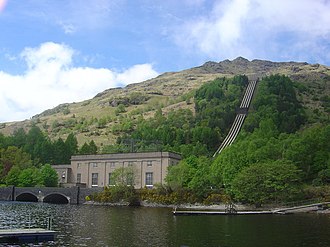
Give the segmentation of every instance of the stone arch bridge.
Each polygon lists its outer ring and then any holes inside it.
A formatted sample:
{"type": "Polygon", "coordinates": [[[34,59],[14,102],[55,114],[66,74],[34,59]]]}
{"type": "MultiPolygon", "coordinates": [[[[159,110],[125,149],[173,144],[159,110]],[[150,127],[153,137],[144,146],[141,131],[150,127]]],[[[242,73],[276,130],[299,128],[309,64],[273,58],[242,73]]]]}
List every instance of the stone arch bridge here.
{"type": "Polygon", "coordinates": [[[8,187],[0,188],[0,201],[16,201],[35,202],[39,202],[61,204],[80,204],[85,202],[85,197],[94,193],[102,190],[102,188],[88,188],[72,187],[68,188],[48,187],[16,187],[12,186],[8,187]]]}

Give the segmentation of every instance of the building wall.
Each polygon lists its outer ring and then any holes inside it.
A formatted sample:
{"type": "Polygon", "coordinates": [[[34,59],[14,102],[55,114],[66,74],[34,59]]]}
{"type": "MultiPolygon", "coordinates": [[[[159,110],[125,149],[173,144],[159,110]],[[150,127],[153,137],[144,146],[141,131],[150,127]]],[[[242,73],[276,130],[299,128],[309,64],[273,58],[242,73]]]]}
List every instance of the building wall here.
{"type": "Polygon", "coordinates": [[[169,152],[148,152],[146,153],[127,153],[113,154],[91,155],[84,155],[72,156],[71,161],[71,176],[67,183],[85,183],[87,188],[109,186],[109,173],[113,173],[117,169],[123,167],[133,167],[135,177],[134,180],[134,184],[135,188],[142,188],[146,186],[146,177],[147,173],[152,174],[152,185],[159,183],[163,184],[169,166],[177,164],[181,159],[180,155],[169,152]],[[97,174],[97,184],[93,184],[93,174],[97,174]]]}
{"type": "Polygon", "coordinates": [[[71,175],[72,177],[71,165],[53,165],[52,167],[54,168],[58,175],[59,181],[58,179],[59,184],[63,184],[70,183],[70,182],[72,179],[71,175]]]}

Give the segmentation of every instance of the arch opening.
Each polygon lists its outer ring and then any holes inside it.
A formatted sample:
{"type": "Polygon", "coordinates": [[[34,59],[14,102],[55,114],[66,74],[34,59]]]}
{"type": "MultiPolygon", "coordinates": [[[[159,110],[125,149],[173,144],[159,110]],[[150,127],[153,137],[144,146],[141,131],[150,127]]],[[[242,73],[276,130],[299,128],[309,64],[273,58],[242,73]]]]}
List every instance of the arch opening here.
{"type": "Polygon", "coordinates": [[[38,202],[38,200],[37,196],[33,195],[35,194],[29,193],[21,193],[20,195],[16,196],[16,201],[32,202],[38,202]]]}
{"type": "Polygon", "coordinates": [[[69,202],[68,198],[63,195],[56,193],[52,194],[50,194],[45,197],[44,196],[43,202],[47,203],[58,204],[68,204],[69,202]]]}

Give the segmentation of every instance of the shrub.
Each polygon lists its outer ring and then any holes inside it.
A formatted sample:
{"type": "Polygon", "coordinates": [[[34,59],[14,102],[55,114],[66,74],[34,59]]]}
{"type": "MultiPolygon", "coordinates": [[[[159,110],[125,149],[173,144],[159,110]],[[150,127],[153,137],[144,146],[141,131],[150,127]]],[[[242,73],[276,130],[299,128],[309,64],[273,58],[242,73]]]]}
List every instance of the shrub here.
{"type": "Polygon", "coordinates": [[[98,193],[94,193],[91,198],[93,200],[97,202],[108,203],[113,203],[126,202],[131,206],[137,206],[141,203],[140,202],[138,195],[135,190],[133,186],[129,186],[119,185],[120,186],[106,187],[105,187],[103,191],[98,193]]]}
{"type": "Polygon", "coordinates": [[[300,181],[300,171],[292,164],[280,161],[266,163],[254,164],[249,167],[243,169],[234,179],[232,185],[232,190],[236,199],[245,202],[253,203],[256,205],[260,205],[267,202],[274,201],[286,201],[291,199],[296,196],[299,192],[296,188],[300,181]]]}
{"type": "Polygon", "coordinates": [[[188,190],[184,189],[175,190],[175,191],[160,189],[159,188],[151,189],[144,188],[139,191],[140,198],[141,200],[146,201],[153,203],[158,203],[167,205],[172,204],[193,203],[201,202],[196,195],[192,192],[188,190]]]}
{"type": "Polygon", "coordinates": [[[304,199],[310,199],[319,198],[324,201],[330,201],[330,185],[325,185],[327,186],[309,186],[305,187],[303,191],[304,199]]]}
{"type": "Polygon", "coordinates": [[[206,199],[204,199],[203,203],[207,205],[212,205],[216,204],[227,203],[231,201],[231,199],[228,195],[220,193],[212,193],[208,195],[206,199]]]}

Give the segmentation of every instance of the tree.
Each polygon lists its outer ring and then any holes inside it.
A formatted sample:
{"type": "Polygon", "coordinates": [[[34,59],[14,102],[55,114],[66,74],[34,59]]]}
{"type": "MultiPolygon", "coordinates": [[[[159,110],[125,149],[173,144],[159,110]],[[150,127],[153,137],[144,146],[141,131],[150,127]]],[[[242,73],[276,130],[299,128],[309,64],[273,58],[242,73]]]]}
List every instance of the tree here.
{"type": "Polygon", "coordinates": [[[92,140],[88,143],[85,142],[81,148],[80,147],[79,153],[82,154],[86,154],[84,155],[91,154],[97,154],[97,147],[94,141],[92,140]]]}
{"type": "Polygon", "coordinates": [[[88,143],[85,142],[81,147],[79,151],[79,154],[89,154],[89,147],[88,143]]]}
{"type": "Polygon", "coordinates": [[[7,186],[11,185],[14,186],[18,186],[19,184],[19,176],[22,170],[17,166],[14,166],[8,173],[5,179],[6,184],[7,186]]]}
{"type": "MultiPolygon", "coordinates": [[[[318,174],[318,177],[317,178],[313,180],[313,185],[323,185],[330,184],[330,168],[328,169],[321,170],[318,174]]],[[[330,162],[329,160],[329,164],[330,166],[330,162]]]]}
{"type": "Polygon", "coordinates": [[[113,170],[115,171],[111,174],[111,178],[116,186],[128,186],[126,185],[134,186],[134,171],[133,167],[123,167],[113,170]]]}
{"type": "Polygon", "coordinates": [[[56,159],[55,149],[53,142],[47,137],[43,142],[37,144],[41,146],[38,148],[40,151],[38,155],[39,155],[40,164],[41,162],[42,164],[49,163],[55,163],[56,159]]]}
{"type": "Polygon", "coordinates": [[[48,164],[44,165],[39,169],[35,167],[30,167],[22,170],[19,166],[14,166],[9,172],[5,179],[6,185],[11,185],[25,187],[43,186],[50,187],[56,187],[58,184],[58,176],[56,171],[48,164]]]}
{"type": "Polygon", "coordinates": [[[188,185],[188,188],[195,192],[198,196],[202,198],[203,197],[209,192],[212,186],[211,180],[210,167],[210,160],[207,158],[202,156],[198,158],[197,165],[195,172],[193,176],[188,185]]]}
{"type": "Polygon", "coordinates": [[[28,187],[41,186],[43,183],[42,178],[38,169],[34,167],[30,167],[32,168],[29,168],[22,170],[18,177],[19,182],[18,185],[18,186],[23,187],[28,187]]]}
{"type": "Polygon", "coordinates": [[[294,83],[288,77],[280,75],[272,75],[264,78],[259,82],[258,93],[252,103],[253,111],[252,118],[250,114],[244,126],[244,129],[251,131],[256,128],[259,122],[266,118],[271,119],[275,124],[280,132],[293,133],[299,129],[301,125],[305,123],[306,119],[306,115],[301,103],[297,99],[294,87],[294,83]]]}
{"type": "Polygon", "coordinates": [[[45,165],[41,167],[40,172],[42,183],[45,187],[57,187],[58,183],[58,175],[56,171],[50,166],[52,165],[46,164],[45,165]]]}
{"type": "Polygon", "coordinates": [[[294,197],[297,192],[297,185],[299,184],[301,176],[300,172],[295,165],[287,162],[279,161],[273,161],[273,162],[254,164],[242,170],[233,180],[231,189],[236,199],[244,202],[253,203],[258,206],[262,205],[264,203],[272,201],[284,201],[294,197]]]}
{"type": "Polygon", "coordinates": [[[16,166],[21,169],[24,169],[32,165],[31,156],[23,151],[22,149],[12,146],[10,146],[5,149],[0,149],[0,170],[1,174],[0,175],[0,179],[4,179],[13,166],[16,166]]]}
{"type": "Polygon", "coordinates": [[[74,135],[73,133],[70,133],[66,139],[65,142],[66,148],[67,148],[69,152],[68,152],[70,155],[70,159],[71,157],[71,156],[77,154],[78,152],[78,143],[77,139],[74,135]]]}
{"type": "Polygon", "coordinates": [[[98,149],[94,141],[92,139],[89,144],[90,155],[91,154],[97,154],[97,149],[98,149]]]}
{"type": "Polygon", "coordinates": [[[176,190],[182,188],[187,187],[189,182],[192,178],[193,177],[191,169],[187,162],[183,159],[178,165],[169,167],[168,173],[165,179],[166,183],[173,189],[176,190]]]}
{"type": "Polygon", "coordinates": [[[203,156],[199,157],[191,156],[181,161],[178,165],[169,168],[168,174],[165,179],[167,183],[172,189],[176,190],[184,188],[190,189],[198,195],[198,196],[203,197],[206,193],[206,192],[210,190],[211,186],[210,173],[210,163],[209,159],[203,156]]]}
{"type": "Polygon", "coordinates": [[[54,144],[55,159],[55,163],[60,164],[66,164],[70,163],[70,157],[71,159],[70,152],[65,144],[65,143],[62,138],[59,138],[54,144]]]}
{"type": "Polygon", "coordinates": [[[11,142],[13,143],[9,144],[20,148],[24,146],[27,140],[27,135],[23,128],[20,128],[14,131],[12,136],[11,137],[11,142]]]}
{"type": "Polygon", "coordinates": [[[44,142],[46,138],[38,126],[32,126],[28,133],[26,137],[26,142],[24,146],[24,151],[28,152],[31,156],[32,160],[36,163],[38,163],[40,161],[39,159],[41,151],[42,143],[44,143],[44,142]]]}

